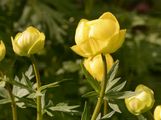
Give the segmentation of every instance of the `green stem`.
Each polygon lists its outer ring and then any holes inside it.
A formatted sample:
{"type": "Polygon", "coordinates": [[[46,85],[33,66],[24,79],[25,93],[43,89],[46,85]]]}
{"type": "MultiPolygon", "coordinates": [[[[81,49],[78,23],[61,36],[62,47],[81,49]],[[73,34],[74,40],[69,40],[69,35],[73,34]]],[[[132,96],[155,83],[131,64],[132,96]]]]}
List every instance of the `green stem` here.
{"type": "Polygon", "coordinates": [[[148,110],[147,114],[148,120],[154,120],[153,115],[150,110],[149,112],[148,110]]]}
{"type": "Polygon", "coordinates": [[[17,110],[16,107],[17,109],[16,105],[15,98],[13,94],[12,95],[12,90],[10,85],[8,84],[7,83],[6,87],[9,93],[11,99],[11,103],[12,115],[13,120],[17,120],[17,110]]]}
{"type": "MultiPolygon", "coordinates": [[[[35,75],[36,77],[37,89],[38,93],[40,91],[38,91],[41,86],[40,76],[36,62],[35,58],[33,57],[35,56],[31,56],[32,63],[34,70],[35,75]]],[[[41,96],[38,95],[36,99],[37,107],[37,120],[43,120],[42,109],[41,100],[41,96]]]]}
{"type": "Polygon", "coordinates": [[[104,100],[104,110],[103,115],[106,115],[108,113],[107,106],[108,105],[107,100],[104,100]]]}
{"type": "MultiPolygon", "coordinates": [[[[6,84],[6,88],[9,94],[11,101],[11,102],[12,116],[13,120],[17,120],[17,110],[16,107],[17,109],[16,105],[15,98],[12,92],[11,85],[7,83],[6,84]]],[[[4,78],[2,77],[4,76],[2,71],[0,71],[0,77],[4,78]]]]}
{"type": "Polygon", "coordinates": [[[107,77],[107,65],[105,55],[101,54],[103,62],[104,66],[103,64],[104,68],[104,77],[101,83],[101,88],[99,96],[94,110],[91,120],[96,120],[97,117],[100,111],[103,99],[105,91],[106,85],[107,79],[106,81],[107,77]]]}

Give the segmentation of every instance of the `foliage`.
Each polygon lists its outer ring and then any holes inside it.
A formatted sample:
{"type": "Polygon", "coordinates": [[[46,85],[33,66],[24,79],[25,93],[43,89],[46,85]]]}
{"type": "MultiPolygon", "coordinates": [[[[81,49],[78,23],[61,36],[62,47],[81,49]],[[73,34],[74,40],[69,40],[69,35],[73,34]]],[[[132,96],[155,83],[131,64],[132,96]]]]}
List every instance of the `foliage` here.
{"type": "MultiPolygon", "coordinates": [[[[90,81],[85,80],[80,66],[80,57],[71,52],[70,48],[68,48],[74,44],[74,37],[75,29],[80,18],[85,18],[92,19],[96,18],[106,11],[109,11],[115,14],[119,21],[121,28],[127,28],[127,34],[125,42],[121,49],[114,54],[114,59],[119,59],[120,63],[116,78],[111,77],[110,82],[107,83],[106,94],[111,100],[110,108],[118,112],[118,108],[115,103],[117,103],[122,114],[111,111],[102,118],[105,119],[112,115],[111,119],[128,120],[137,120],[137,118],[129,113],[125,107],[124,103],[122,100],[113,102],[113,98],[122,99],[120,96],[131,95],[131,91],[140,83],[144,84],[154,90],[155,95],[156,105],[161,103],[161,95],[160,97],[161,84],[160,80],[161,76],[161,53],[160,55],[161,47],[161,35],[160,30],[161,26],[160,1],[145,0],[118,0],[107,1],[105,0],[31,0],[16,0],[16,2],[12,0],[0,0],[0,40],[2,39],[6,46],[7,51],[6,58],[0,64],[0,71],[4,71],[4,80],[16,85],[13,89],[18,100],[17,104],[21,107],[25,107],[23,103],[29,103],[30,108],[22,109],[24,112],[19,114],[19,118],[24,120],[29,119],[35,119],[34,115],[30,115],[36,111],[31,107],[35,107],[34,101],[26,96],[35,97],[34,88],[30,88],[34,83],[31,73],[24,72],[21,76],[21,71],[25,71],[31,63],[26,57],[21,59],[14,54],[13,55],[10,36],[14,36],[18,32],[30,25],[32,25],[38,28],[46,34],[46,44],[45,50],[40,53],[40,56],[36,56],[39,61],[39,67],[42,78],[42,83],[44,86],[50,83],[55,83],[50,86],[61,84],[55,88],[51,88],[47,91],[43,90],[43,95],[45,95],[47,99],[45,102],[48,109],[50,105],[54,106],[50,109],[44,110],[44,113],[52,115],[52,110],[58,109],[61,110],[60,105],[65,106],[65,111],[70,111],[74,112],[72,114],[62,113],[54,114],[55,120],[80,120],[82,111],[92,110],[94,108],[84,108],[85,101],[88,101],[88,105],[94,106],[95,101],[94,96],[97,96],[97,91],[100,91],[95,82],[91,87],[86,83],[90,81]],[[67,82],[59,82],[63,79],[71,79],[67,82]],[[80,112],[71,111],[75,108],[80,112]],[[120,92],[122,87],[125,92],[120,92]],[[72,105],[70,108],[66,103],[72,105]],[[21,97],[25,95],[25,100],[21,97]],[[51,103],[49,99],[55,102],[51,103]],[[78,107],[74,105],[80,105],[79,109],[78,107]],[[121,79],[117,77],[121,75],[121,79]],[[7,78],[15,78],[14,80],[7,78]],[[126,85],[123,81],[127,81],[126,85]],[[17,96],[21,93],[21,96],[17,96]]],[[[7,103],[4,105],[0,105],[0,120],[7,119],[5,118],[11,119],[11,113],[9,104],[10,100],[6,91],[5,88],[0,88],[0,103],[7,103]]],[[[51,120],[46,114],[45,118],[51,120]]],[[[5,83],[0,82],[0,86],[5,83]]]]}

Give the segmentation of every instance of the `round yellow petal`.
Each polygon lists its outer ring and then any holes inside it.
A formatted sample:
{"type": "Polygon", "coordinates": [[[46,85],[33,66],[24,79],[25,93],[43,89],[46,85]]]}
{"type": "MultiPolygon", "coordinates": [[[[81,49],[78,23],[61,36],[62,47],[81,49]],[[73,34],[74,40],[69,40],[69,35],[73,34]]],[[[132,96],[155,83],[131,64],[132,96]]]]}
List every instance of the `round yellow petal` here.
{"type": "Polygon", "coordinates": [[[90,39],[99,40],[104,40],[108,38],[110,38],[115,34],[119,32],[119,28],[115,22],[111,20],[101,19],[96,19],[98,20],[94,20],[89,22],[88,23],[90,27],[89,36],[90,39]]]}
{"type": "Polygon", "coordinates": [[[116,23],[119,28],[117,29],[120,29],[119,24],[116,18],[113,14],[109,12],[104,12],[106,13],[102,13],[104,14],[100,16],[99,19],[108,19],[112,20],[116,23]]]}
{"type": "Polygon", "coordinates": [[[4,44],[3,41],[0,41],[0,60],[1,62],[4,58],[6,53],[6,49],[4,44]]]}
{"type": "Polygon", "coordinates": [[[161,105],[159,105],[155,108],[154,113],[154,120],[161,120],[161,105]]]}
{"type": "Polygon", "coordinates": [[[119,49],[122,45],[124,41],[125,37],[126,30],[120,30],[120,32],[119,33],[114,35],[111,39],[107,40],[106,46],[103,51],[105,53],[112,53],[119,49]]]}
{"type": "MultiPolygon", "coordinates": [[[[101,81],[102,81],[104,74],[104,67],[101,55],[100,54],[94,57],[91,57],[84,60],[84,65],[87,70],[96,80],[101,81]]],[[[106,54],[105,56],[106,56],[107,67],[108,71],[110,70],[113,64],[113,59],[110,54],[106,54]]]]}
{"type": "Polygon", "coordinates": [[[88,39],[88,34],[89,28],[87,24],[88,20],[84,19],[80,20],[80,21],[76,29],[75,38],[75,39],[76,44],[79,44],[83,42],[88,39]]]}

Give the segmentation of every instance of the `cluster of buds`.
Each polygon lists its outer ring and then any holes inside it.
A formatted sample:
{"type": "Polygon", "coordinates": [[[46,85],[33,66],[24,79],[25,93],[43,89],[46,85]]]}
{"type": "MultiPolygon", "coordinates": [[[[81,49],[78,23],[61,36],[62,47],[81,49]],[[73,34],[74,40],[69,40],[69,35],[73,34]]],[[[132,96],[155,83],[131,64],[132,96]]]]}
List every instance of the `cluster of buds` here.
{"type": "Polygon", "coordinates": [[[121,30],[120,31],[120,26],[116,18],[113,14],[109,12],[106,12],[97,19],[89,21],[89,20],[84,19],[80,20],[80,21],[76,29],[75,37],[75,41],[76,45],[72,46],[71,49],[79,55],[85,57],[84,64],[84,65],[87,70],[96,80],[101,81],[103,78],[104,74],[104,70],[103,61],[101,55],[102,54],[104,54],[106,57],[107,68],[108,70],[109,71],[113,64],[113,59],[110,54],[111,53],[112,53],[119,49],[122,45],[124,41],[126,31],[125,29],[121,30]]]}

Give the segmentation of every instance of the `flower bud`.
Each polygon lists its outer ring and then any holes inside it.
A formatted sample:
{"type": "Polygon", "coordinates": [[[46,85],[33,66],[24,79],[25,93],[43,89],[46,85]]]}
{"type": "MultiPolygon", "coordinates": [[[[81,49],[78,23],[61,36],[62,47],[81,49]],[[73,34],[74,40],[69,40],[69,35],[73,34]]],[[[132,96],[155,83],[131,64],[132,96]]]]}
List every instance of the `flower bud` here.
{"type": "Polygon", "coordinates": [[[3,41],[0,41],[0,61],[4,59],[2,58],[4,58],[6,53],[6,49],[4,44],[3,41]]]}
{"type": "Polygon", "coordinates": [[[149,88],[143,85],[138,85],[135,90],[136,94],[136,95],[133,96],[128,98],[125,98],[125,102],[126,106],[129,111],[130,112],[135,115],[140,115],[142,113],[146,112],[152,108],[155,101],[154,99],[154,95],[153,91],[149,88]]]}
{"type": "Polygon", "coordinates": [[[89,21],[85,19],[80,20],[80,21],[76,29],[75,37],[75,41],[76,45],[72,46],[71,49],[79,55],[85,57],[91,57],[101,53],[112,53],[114,52],[121,47],[124,41],[124,39],[126,31],[124,28],[124,30],[120,30],[120,28],[119,24],[117,20],[113,14],[109,12],[107,12],[98,18],[99,19],[89,21]]]}
{"type": "Polygon", "coordinates": [[[12,42],[12,44],[14,52],[18,55],[23,56],[31,56],[29,55],[37,53],[44,48],[45,38],[45,37],[44,33],[42,33],[35,28],[31,26],[27,28],[24,32],[20,33],[17,34],[14,39],[11,36],[12,42]]]}
{"type": "Polygon", "coordinates": [[[161,105],[159,105],[155,108],[154,113],[154,120],[161,120],[161,105]]]}
{"type": "MultiPolygon", "coordinates": [[[[91,57],[84,60],[84,65],[87,70],[96,80],[101,81],[102,81],[104,74],[104,66],[102,58],[100,54],[94,57],[91,57]]],[[[113,59],[110,54],[106,54],[105,57],[106,57],[107,67],[108,72],[111,68],[113,64],[113,59]]]]}

